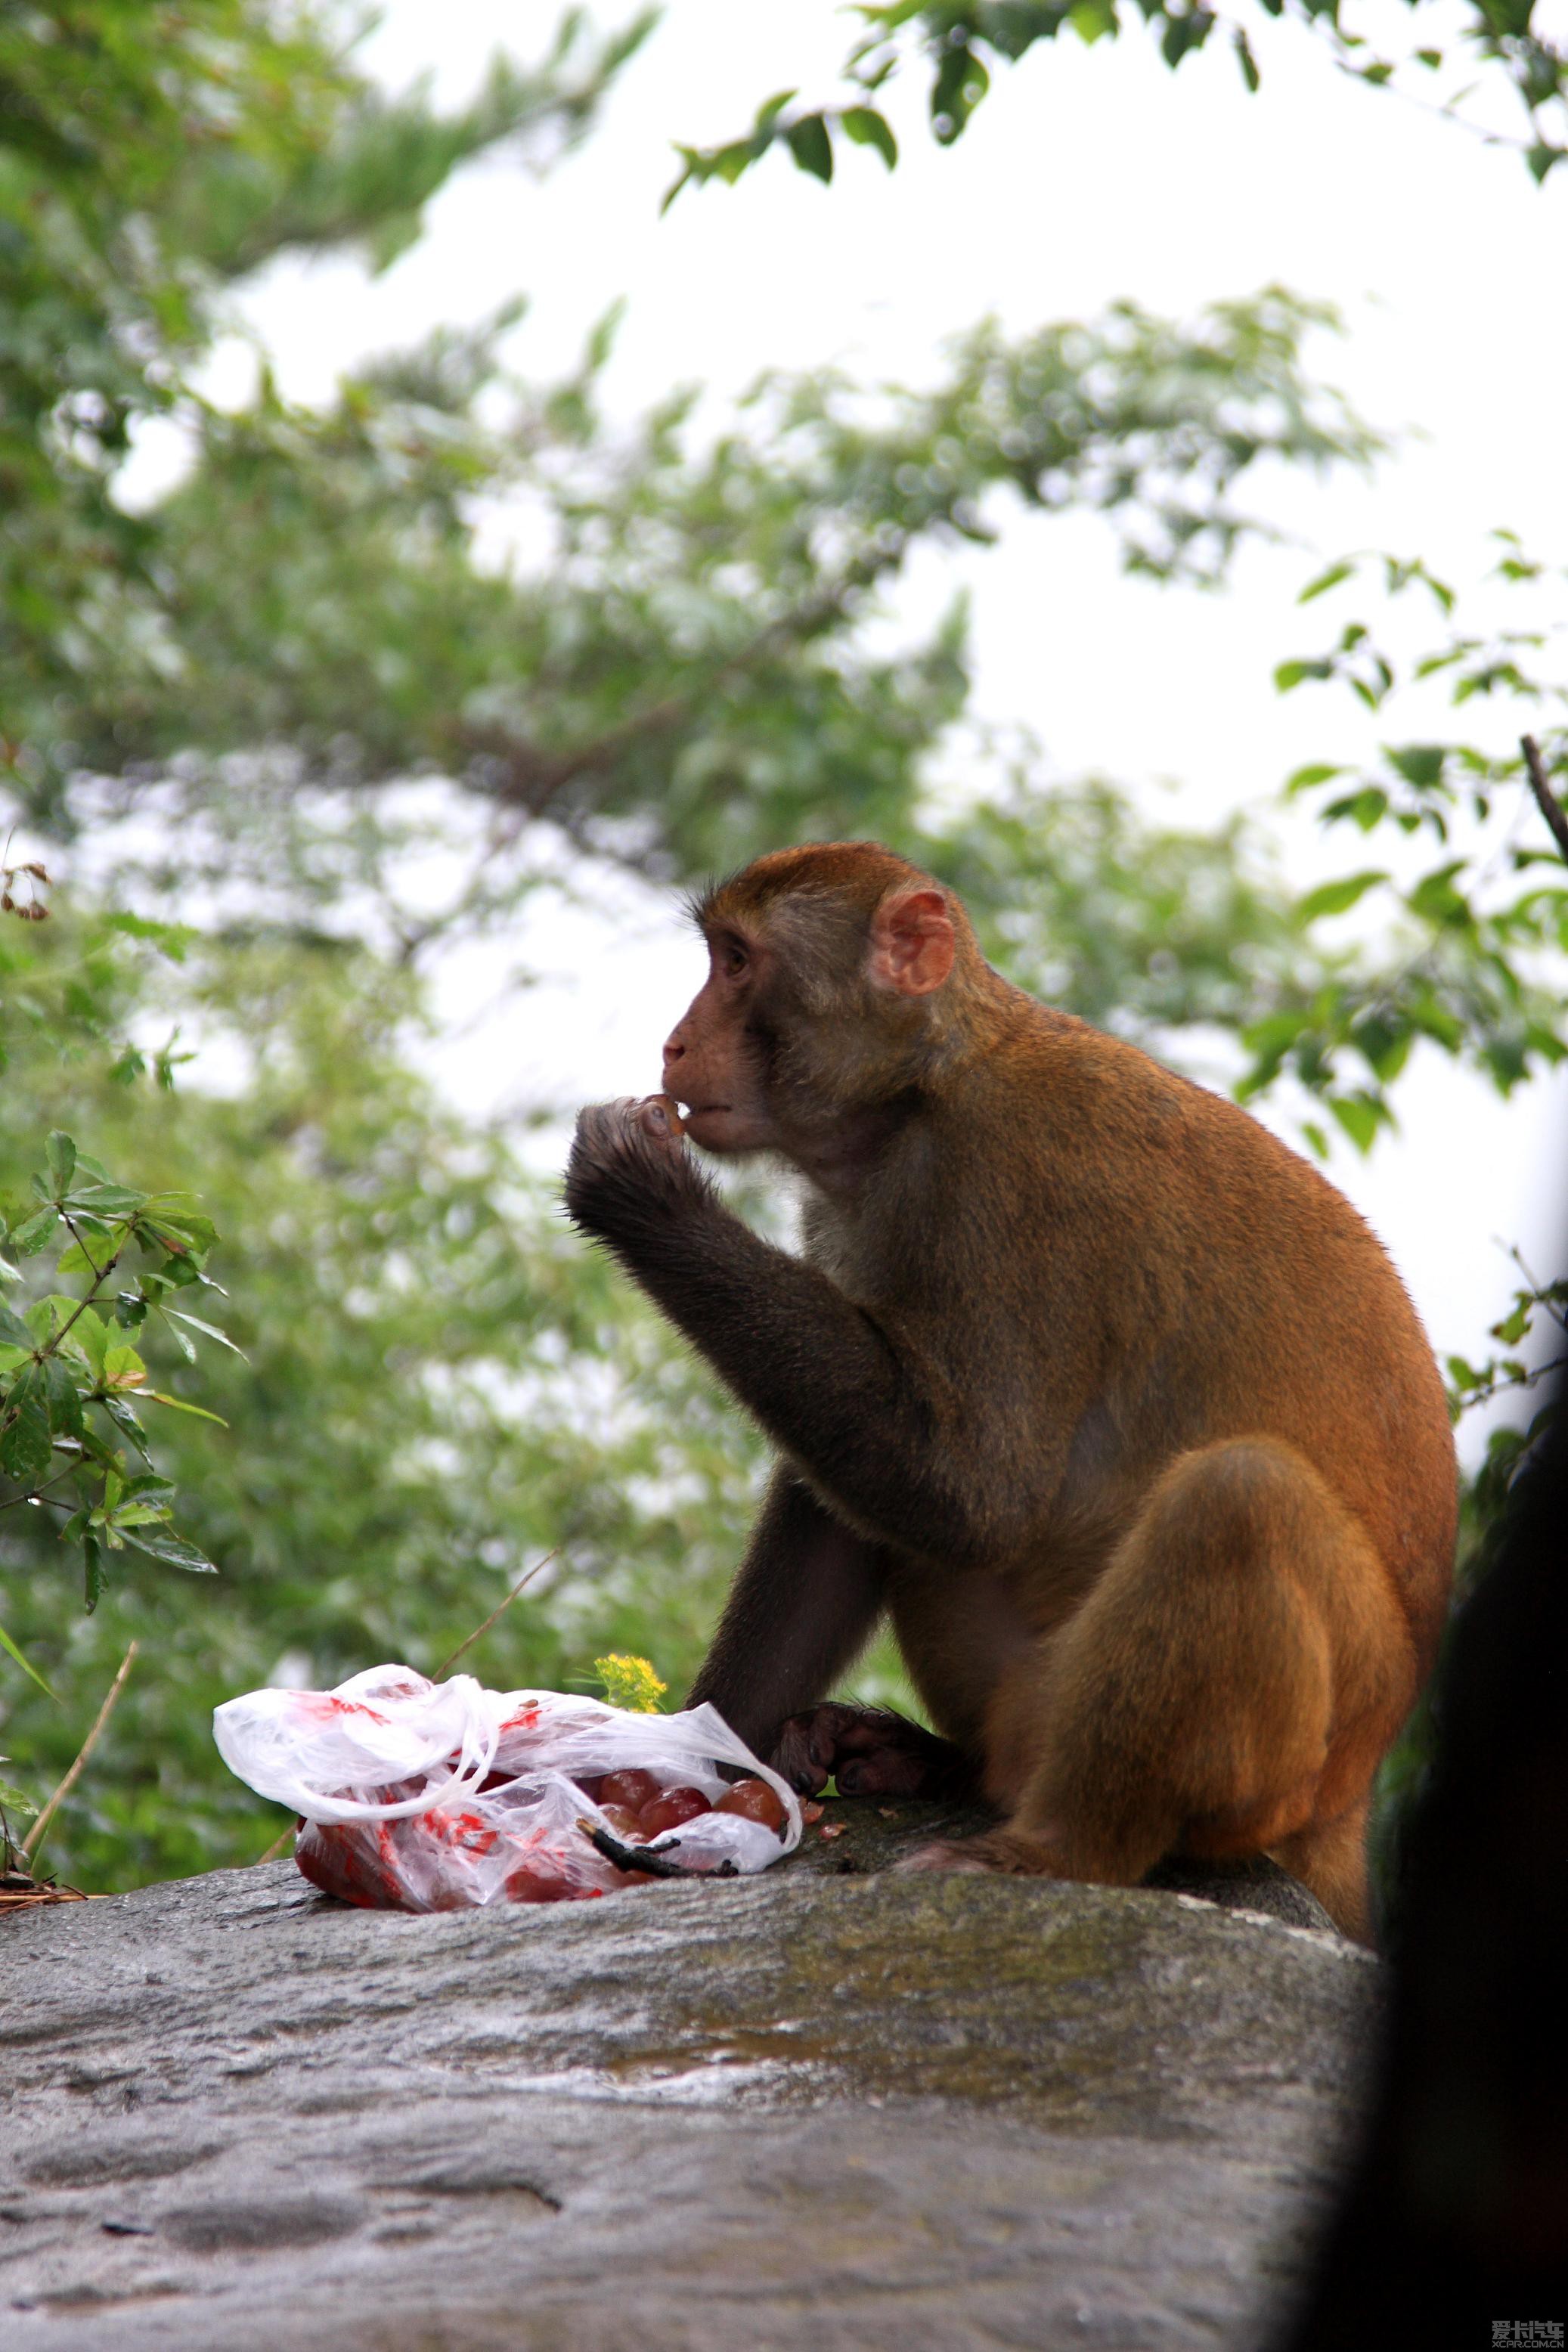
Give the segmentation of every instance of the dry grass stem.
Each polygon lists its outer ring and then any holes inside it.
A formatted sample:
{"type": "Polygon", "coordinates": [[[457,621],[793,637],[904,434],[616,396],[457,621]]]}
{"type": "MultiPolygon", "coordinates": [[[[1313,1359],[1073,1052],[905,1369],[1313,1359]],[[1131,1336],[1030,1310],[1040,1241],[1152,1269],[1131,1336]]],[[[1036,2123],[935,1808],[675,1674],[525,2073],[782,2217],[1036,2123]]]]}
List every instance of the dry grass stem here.
{"type": "Polygon", "coordinates": [[[47,1801],[21,1846],[22,1854],[30,1864],[56,1811],[71,1791],[105,1727],[123,1686],[139,1647],[138,1641],[132,1640],[105,1697],[97,1717],[71,1766],[47,1801]]]}

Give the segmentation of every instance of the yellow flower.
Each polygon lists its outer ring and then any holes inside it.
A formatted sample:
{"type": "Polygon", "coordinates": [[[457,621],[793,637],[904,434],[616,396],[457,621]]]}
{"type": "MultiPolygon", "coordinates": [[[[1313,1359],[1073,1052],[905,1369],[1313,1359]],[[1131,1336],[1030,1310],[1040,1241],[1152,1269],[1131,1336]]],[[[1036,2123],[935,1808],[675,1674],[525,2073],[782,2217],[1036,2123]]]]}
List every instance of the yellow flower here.
{"type": "Polygon", "coordinates": [[[606,1702],[628,1712],[657,1713],[668,1685],[658,1677],[652,1665],[646,1658],[621,1654],[613,1654],[595,1660],[595,1671],[603,1683],[606,1702]]]}

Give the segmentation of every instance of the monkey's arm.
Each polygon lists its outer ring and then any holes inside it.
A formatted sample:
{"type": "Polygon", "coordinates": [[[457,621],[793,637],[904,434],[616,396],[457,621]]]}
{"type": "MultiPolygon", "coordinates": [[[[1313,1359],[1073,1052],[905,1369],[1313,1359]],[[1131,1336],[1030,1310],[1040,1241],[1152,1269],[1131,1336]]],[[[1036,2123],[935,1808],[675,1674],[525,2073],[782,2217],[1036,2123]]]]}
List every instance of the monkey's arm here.
{"type": "Polygon", "coordinates": [[[964,1496],[942,1475],[934,1385],[875,1322],[817,1269],[765,1242],[729,1211],[654,1103],[626,1101],[582,1112],[565,1181],[565,1204],[576,1223],[603,1241],[770,1433],[850,1516],[886,1539],[956,1559],[975,1548],[977,1534],[964,1496]]]}
{"type": "Polygon", "coordinates": [[[761,1755],[770,1755],[781,1723],[820,1699],[866,1643],[880,1611],[882,1578],[876,1549],[832,1517],[787,1465],[777,1467],[713,1642],[686,1704],[713,1703],[732,1728],[761,1755]]]}

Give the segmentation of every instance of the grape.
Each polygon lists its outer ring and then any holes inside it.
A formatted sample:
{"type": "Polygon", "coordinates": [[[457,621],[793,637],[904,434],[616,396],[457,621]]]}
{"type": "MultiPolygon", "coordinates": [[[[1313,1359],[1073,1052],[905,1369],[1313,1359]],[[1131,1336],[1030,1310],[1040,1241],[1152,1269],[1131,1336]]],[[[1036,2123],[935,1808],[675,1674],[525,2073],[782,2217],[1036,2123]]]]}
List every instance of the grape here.
{"type": "Polygon", "coordinates": [[[785,1817],[784,1804],[772,1785],[752,1777],[735,1782],[718,1801],[714,1809],[759,1822],[776,1831],[782,1831],[785,1817]]]}
{"type": "Polygon", "coordinates": [[[712,1810],[709,1799],[694,1787],[686,1786],[671,1790],[643,1808],[638,1818],[643,1837],[648,1840],[712,1810]]]}
{"type": "Polygon", "coordinates": [[[639,1815],[626,1805],[613,1802],[600,1807],[605,1824],[616,1837],[623,1842],[636,1844],[643,1843],[644,1826],[639,1815]]]}
{"type": "Polygon", "coordinates": [[[611,1805],[624,1806],[636,1812],[660,1795],[659,1784],[654,1773],[639,1769],[628,1769],[611,1772],[604,1777],[600,1788],[598,1801],[601,1806],[611,1805]]]}

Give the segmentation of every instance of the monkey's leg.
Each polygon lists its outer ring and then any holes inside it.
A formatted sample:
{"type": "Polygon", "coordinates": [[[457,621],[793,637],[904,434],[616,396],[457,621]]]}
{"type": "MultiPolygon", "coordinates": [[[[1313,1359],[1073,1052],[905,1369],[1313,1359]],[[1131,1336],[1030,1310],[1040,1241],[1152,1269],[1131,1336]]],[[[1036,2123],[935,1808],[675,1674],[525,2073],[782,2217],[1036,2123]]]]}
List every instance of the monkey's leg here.
{"type": "MultiPolygon", "coordinates": [[[[1089,1597],[1031,1664],[1037,1738],[1032,1762],[1013,1789],[993,1790],[1016,1805],[1002,1831],[926,1857],[929,1866],[983,1867],[1128,1885],[1173,1851],[1216,1858],[1277,1850],[1351,1934],[1366,1932],[1360,1814],[1372,1775],[1415,1696],[1415,1658],[1405,1618],[1369,1538],[1308,1462],[1287,1444],[1258,1438],[1189,1452],[1168,1467],[1089,1597]]],[[[996,1702],[1016,1738],[1023,1693],[1015,1683],[996,1702]]]]}
{"type": "Polygon", "coordinates": [[[879,1549],[833,1518],[787,1465],[778,1465],[713,1642],[687,1700],[689,1706],[710,1701],[742,1738],[761,1756],[771,1756],[783,1721],[816,1702],[865,1646],[882,1606],[883,1562],[879,1549]]]}

